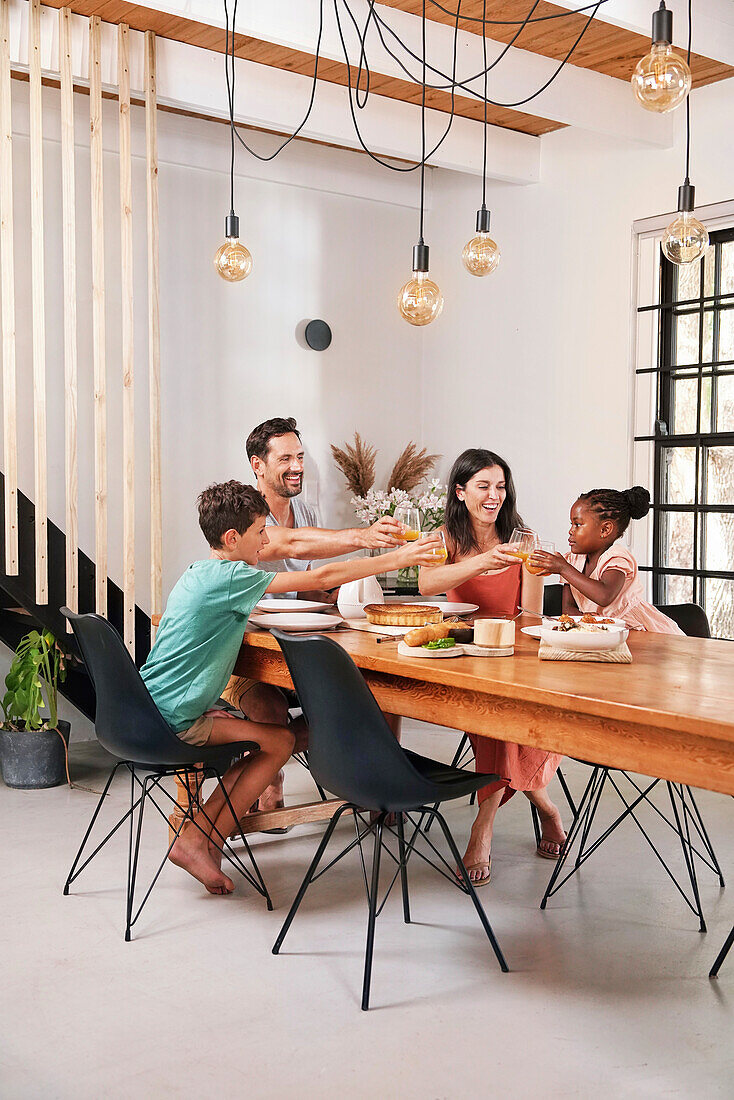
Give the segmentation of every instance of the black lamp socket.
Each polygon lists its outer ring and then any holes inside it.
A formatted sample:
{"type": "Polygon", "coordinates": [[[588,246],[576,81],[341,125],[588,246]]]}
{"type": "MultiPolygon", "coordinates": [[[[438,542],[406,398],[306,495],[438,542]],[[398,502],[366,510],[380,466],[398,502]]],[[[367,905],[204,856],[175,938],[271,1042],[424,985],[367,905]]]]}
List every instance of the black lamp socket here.
{"type": "Polygon", "coordinates": [[[653,44],[660,43],[672,44],[673,36],[673,16],[672,11],[668,10],[665,6],[664,0],[662,0],[659,9],[653,13],[652,20],[652,40],[653,44]]]}
{"type": "Polygon", "coordinates": [[[429,247],[421,241],[413,247],[413,261],[412,270],[415,272],[422,272],[427,273],[429,270],[429,247]]]}
{"type": "Polygon", "coordinates": [[[230,213],[225,220],[225,238],[239,238],[239,217],[233,213],[230,213]]]}
{"type": "Polygon", "coordinates": [[[480,233],[489,233],[491,212],[484,205],[477,211],[476,224],[476,231],[480,233]]]}
{"type": "Polygon", "coordinates": [[[695,186],[686,181],[678,190],[678,212],[693,212],[695,205],[695,186]]]}

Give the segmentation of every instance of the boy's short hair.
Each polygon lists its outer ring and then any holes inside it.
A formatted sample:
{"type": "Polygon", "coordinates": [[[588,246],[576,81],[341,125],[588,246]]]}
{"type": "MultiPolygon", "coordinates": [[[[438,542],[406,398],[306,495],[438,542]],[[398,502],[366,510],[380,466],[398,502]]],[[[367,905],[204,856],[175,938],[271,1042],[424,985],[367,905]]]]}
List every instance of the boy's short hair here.
{"type": "Polygon", "coordinates": [[[271,438],[293,433],[301,440],[301,436],[297,428],[296,418],[283,418],[277,417],[265,421],[253,429],[247,439],[246,444],[247,457],[250,461],[254,455],[264,461],[267,459],[271,438]]]}
{"type": "Polygon", "coordinates": [[[241,535],[250,527],[257,517],[269,515],[269,508],[263,496],[257,489],[234,480],[223,483],[211,485],[202,492],[197,499],[200,527],[210,547],[217,548],[221,546],[223,536],[227,530],[234,529],[241,535]]]}

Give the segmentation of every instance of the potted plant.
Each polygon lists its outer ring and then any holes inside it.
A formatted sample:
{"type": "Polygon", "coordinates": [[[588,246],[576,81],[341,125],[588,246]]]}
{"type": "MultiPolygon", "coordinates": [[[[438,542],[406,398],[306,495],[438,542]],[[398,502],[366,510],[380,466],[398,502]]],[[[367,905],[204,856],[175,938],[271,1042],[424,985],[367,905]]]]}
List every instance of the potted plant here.
{"type": "Polygon", "coordinates": [[[0,765],[6,786],[26,789],[51,787],[60,784],[68,777],[67,758],[70,723],[58,720],[58,683],[66,677],[64,656],[52,632],[32,630],[18,644],[12,664],[5,680],[6,692],[2,700],[3,720],[0,735],[0,765]]]}

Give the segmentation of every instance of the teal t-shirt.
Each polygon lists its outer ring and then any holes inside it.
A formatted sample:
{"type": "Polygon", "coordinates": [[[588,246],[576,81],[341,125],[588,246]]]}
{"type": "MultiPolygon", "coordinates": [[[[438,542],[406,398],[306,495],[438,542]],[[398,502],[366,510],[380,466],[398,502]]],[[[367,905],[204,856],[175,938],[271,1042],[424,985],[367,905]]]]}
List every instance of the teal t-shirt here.
{"type": "Polygon", "coordinates": [[[168,724],[177,733],[187,729],[216,703],[228,683],[240,649],[247,620],[254,606],[262,597],[275,574],[257,569],[241,561],[209,559],[195,562],[187,569],[172,590],[152,649],[141,671],[141,675],[156,705],[168,724]]]}

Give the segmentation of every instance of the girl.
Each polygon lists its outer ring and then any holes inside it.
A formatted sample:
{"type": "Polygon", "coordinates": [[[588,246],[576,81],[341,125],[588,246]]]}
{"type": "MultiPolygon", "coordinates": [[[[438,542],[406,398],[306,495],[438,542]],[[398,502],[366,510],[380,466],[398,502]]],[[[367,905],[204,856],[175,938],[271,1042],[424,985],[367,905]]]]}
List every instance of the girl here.
{"type": "MultiPolygon", "coordinates": [[[[543,579],[526,571],[506,545],[514,528],[524,526],[517,510],[515,490],[511,471],[505,460],[490,450],[472,448],[459,455],[450,473],[443,529],[448,551],[447,565],[421,568],[419,580],[420,593],[428,597],[445,591],[449,600],[479,604],[478,617],[514,617],[521,606],[540,613],[542,609],[543,579]]],[[[550,799],[546,789],[561,760],[561,756],[531,747],[470,734],[478,771],[502,776],[500,781],[482,788],[478,794],[479,808],[464,859],[466,869],[475,887],[489,883],[491,874],[490,854],[494,821],[498,808],[520,789],[539,811],[543,835],[536,852],[544,858],[558,859],[565,837],[559,810],[550,799]]]]}
{"type": "Polygon", "coordinates": [[[534,563],[545,568],[548,573],[558,573],[565,583],[563,593],[563,612],[567,614],[592,612],[624,620],[628,628],[670,634],[683,634],[677,625],[644,599],[644,592],[636,561],[629,549],[618,542],[632,519],[644,518],[650,507],[650,493],[640,485],[626,490],[597,489],[581,494],[572,506],[570,518],[569,545],[572,552],[565,556],[538,551],[533,552],[534,563]]]}

